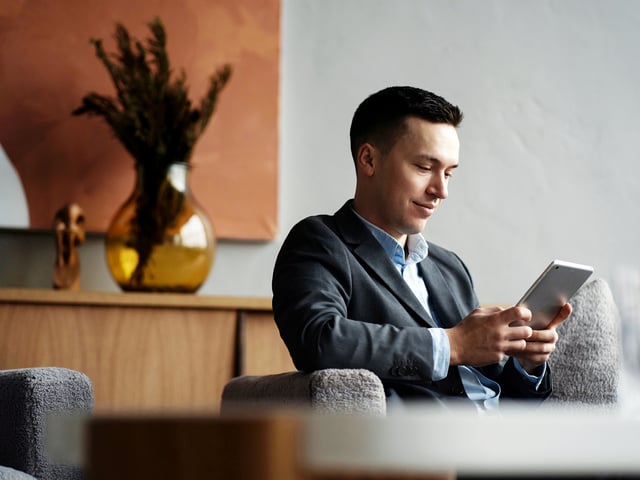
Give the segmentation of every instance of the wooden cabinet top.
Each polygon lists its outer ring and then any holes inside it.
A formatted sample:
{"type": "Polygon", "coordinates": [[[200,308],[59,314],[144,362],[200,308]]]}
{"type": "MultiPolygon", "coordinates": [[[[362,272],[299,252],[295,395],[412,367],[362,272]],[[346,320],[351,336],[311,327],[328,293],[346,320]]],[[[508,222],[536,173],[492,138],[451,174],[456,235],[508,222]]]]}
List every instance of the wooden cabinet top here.
{"type": "Polygon", "coordinates": [[[30,289],[0,289],[0,304],[14,303],[27,304],[91,305],[127,307],[156,307],[249,310],[271,311],[271,299],[266,297],[255,297],[211,296],[192,294],[162,293],[147,293],[113,292],[81,291],[75,292],[62,290],[30,289]]]}

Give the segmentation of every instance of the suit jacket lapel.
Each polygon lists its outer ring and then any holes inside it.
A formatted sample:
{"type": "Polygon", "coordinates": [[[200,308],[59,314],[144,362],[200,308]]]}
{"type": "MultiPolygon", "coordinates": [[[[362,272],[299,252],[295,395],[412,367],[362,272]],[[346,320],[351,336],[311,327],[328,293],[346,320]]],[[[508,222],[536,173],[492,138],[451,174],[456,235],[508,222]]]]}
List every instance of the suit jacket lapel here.
{"type": "Polygon", "coordinates": [[[335,214],[336,224],[346,242],[354,254],[379,282],[385,286],[412,315],[418,322],[430,327],[437,327],[433,320],[396,269],[391,260],[382,247],[352,210],[351,201],[349,201],[335,214]]]}
{"type": "Polygon", "coordinates": [[[419,264],[419,268],[427,286],[430,304],[439,326],[445,328],[452,327],[456,325],[462,317],[462,309],[452,291],[446,282],[439,268],[432,258],[428,257],[419,264]]]}

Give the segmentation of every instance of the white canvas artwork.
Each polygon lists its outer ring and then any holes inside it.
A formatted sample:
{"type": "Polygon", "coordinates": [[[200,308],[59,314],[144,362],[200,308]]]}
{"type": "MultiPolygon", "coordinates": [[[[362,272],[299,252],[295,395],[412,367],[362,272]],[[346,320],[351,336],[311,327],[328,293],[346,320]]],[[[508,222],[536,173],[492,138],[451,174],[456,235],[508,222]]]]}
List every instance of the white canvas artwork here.
{"type": "Polygon", "coordinates": [[[14,167],[10,161],[1,145],[0,146],[0,191],[2,191],[3,200],[0,206],[0,225],[9,228],[29,228],[29,213],[25,193],[20,179],[14,167]]]}

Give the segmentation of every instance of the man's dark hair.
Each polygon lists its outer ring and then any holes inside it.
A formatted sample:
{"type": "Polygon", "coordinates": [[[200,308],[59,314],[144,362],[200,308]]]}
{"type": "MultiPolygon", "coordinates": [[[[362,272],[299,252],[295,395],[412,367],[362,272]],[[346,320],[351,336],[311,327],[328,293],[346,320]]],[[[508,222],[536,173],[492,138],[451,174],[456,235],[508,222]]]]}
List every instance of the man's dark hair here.
{"type": "Polygon", "coordinates": [[[411,116],[415,116],[434,123],[445,123],[457,127],[462,120],[463,115],[460,109],[439,96],[428,91],[413,87],[405,86],[392,86],[371,95],[362,102],[355,111],[352,121],[350,131],[351,150],[354,161],[356,160],[357,152],[361,145],[366,142],[373,143],[384,152],[389,151],[405,128],[404,119],[411,116]]]}

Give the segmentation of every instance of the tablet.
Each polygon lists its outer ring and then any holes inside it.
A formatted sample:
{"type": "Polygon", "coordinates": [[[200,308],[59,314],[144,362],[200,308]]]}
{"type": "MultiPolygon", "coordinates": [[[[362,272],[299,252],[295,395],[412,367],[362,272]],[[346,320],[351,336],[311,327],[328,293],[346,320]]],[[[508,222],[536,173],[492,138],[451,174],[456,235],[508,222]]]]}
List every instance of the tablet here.
{"type": "Polygon", "coordinates": [[[544,329],[553,320],[560,310],[589,278],[593,272],[593,267],[560,260],[553,260],[527,291],[517,304],[529,308],[532,313],[531,327],[535,329],[544,329]]]}

